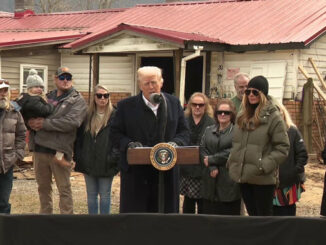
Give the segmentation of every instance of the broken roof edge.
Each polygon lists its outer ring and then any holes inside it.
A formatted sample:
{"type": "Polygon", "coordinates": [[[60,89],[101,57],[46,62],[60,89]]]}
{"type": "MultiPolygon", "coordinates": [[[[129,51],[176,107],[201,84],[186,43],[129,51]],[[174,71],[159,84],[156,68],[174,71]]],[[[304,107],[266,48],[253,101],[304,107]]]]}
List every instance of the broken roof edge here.
{"type": "Polygon", "coordinates": [[[218,4],[225,3],[244,2],[252,2],[267,1],[265,0],[210,0],[212,1],[206,0],[208,1],[196,1],[178,2],[161,3],[143,4],[136,4],[135,7],[147,7],[166,6],[175,6],[182,5],[184,6],[189,5],[193,5],[212,4],[218,4]]]}
{"type": "Polygon", "coordinates": [[[85,35],[86,34],[77,34],[73,35],[61,37],[42,38],[27,40],[29,41],[23,40],[7,42],[0,43],[0,49],[4,50],[5,49],[20,48],[21,46],[38,44],[41,45],[51,44],[54,42],[59,43],[57,44],[67,43],[71,42],[85,35]]]}

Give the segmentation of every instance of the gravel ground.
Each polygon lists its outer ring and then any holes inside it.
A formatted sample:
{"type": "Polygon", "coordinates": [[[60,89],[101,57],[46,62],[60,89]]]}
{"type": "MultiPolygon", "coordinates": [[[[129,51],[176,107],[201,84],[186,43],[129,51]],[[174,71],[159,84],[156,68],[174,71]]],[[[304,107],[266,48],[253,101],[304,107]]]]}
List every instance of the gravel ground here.
{"type": "MultiPolygon", "coordinates": [[[[14,214],[30,214],[39,212],[39,203],[36,183],[34,178],[33,169],[28,168],[21,171],[15,172],[15,177],[13,189],[11,196],[12,212],[14,214]]],[[[323,177],[326,169],[325,165],[315,164],[308,164],[306,170],[307,180],[305,184],[306,190],[302,195],[301,199],[297,204],[297,216],[302,216],[319,217],[321,199],[323,188],[323,177]]],[[[71,179],[74,203],[74,212],[77,214],[87,214],[87,210],[85,185],[83,177],[80,173],[73,172],[71,179]]],[[[115,214],[118,213],[119,207],[119,192],[120,180],[119,176],[116,176],[113,181],[111,201],[111,213],[115,214]]],[[[54,207],[54,213],[59,213],[58,204],[58,192],[54,183],[53,187],[54,207]]]]}

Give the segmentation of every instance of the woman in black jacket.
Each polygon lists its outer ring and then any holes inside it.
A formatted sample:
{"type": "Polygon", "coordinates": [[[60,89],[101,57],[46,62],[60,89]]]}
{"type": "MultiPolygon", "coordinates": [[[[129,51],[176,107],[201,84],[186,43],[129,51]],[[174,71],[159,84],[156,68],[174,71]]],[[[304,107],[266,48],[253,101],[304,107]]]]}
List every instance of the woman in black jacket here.
{"type": "MultiPolygon", "coordinates": [[[[199,146],[202,136],[207,126],[213,125],[215,123],[213,118],[214,116],[213,110],[206,95],[197,91],[196,93],[192,94],[189,100],[188,105],[185,111],[185,117],[189,127],[190,131],[190,145],[195,146],[199,146]]],[[[186,166],[182,166],[180,171],[181,175],[180,182],[180,194],[184,196],[183,209],[183,213],[196,213],[196,204],[197,206],[197,213],[202,213],[202,200],[200,190],[201,192],[201,179],[202,175],[201,171],[201,167],[198,163],[198,165],[186,166]]]]}
{"type": "Polygon", "coordinates": [[[238,184],[231,180],[226,165],[232,145],[232,139],[235,117],[235,108],[231,100],[220,100],[216,107],[215,116],[216,124],[208,127],[207,128],[203,136],[200,147],[200,154],[203,165],[202,187],[203,209],[203,214],[235,215],[240,215],[240,190],[238,184]]]}
{"type": "Polygon", "coordinates": [[[102,85],[98,85],[94,88],[94,92],[86,119],[82,126],[78,131],[75,146],[74,159],[76,163],[75,170],[84,174],[86,184],[88,207],[89,214],[110,214],[111,196],[111,187],[113,178],[118,171],[117,168],[118,155],[116,150],[112,146],[112,142],[110,138],[109,130],[114,111],[110,100],[108,90],[102,85]],[[98,205],[98,195],[101,198],[98,205]]]}
{"type": "Polygon", "coordinates": [[[308,156],[302,137],[299,131],[293,122],[287,110],[284,105],[280,104],[276,106],[278,106],[286,126],[290,144],[290,148],[289,150],[288,157],[285,162],[281,163],[279,169],[279,183],[278,188],[276,188],[273,200],[273,216],[296,216],[296,202],[301,198],[301,193],[305,191],[303,184],[304,180],[304,166],[307,164],[308,156]]]}

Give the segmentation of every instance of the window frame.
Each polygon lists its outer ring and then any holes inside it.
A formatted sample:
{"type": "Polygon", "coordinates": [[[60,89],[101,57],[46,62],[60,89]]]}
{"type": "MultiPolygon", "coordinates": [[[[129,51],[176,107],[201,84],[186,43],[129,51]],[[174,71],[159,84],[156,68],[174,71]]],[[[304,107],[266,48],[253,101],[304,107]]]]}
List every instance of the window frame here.
{"type": "Polygon", "coordinates": [[[46,93],[48,90],[48,66],[43,65],[27,64],[20,64],[20,80],[19,89],[20,93],[25,92],[24,89],[24,84],[26,89],[26,85],[24,79],[24,70],[27,69],[41,69],[43,70],[44,78],[43,77],[44,85],[44,92],[46,93]]]}

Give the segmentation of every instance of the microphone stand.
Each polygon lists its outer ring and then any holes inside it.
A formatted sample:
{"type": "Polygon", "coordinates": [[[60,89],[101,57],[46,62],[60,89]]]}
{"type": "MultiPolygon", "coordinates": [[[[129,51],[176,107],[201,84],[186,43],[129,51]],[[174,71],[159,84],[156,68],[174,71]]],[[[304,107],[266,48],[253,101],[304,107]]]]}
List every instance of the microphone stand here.
{"type": "MultiPolygon", "coordinates": [[[[165,174],[164,171],[159,171],[159,176],[158,195],[158,209],[159,213],[164,213],[165,205],[165,193],[164,178],[165,174]]],[[[165,135],[167,120],[167,105],[165,97],[162,92],[161,96],[162,100],[163,103],[161,103],[163,111],[163,115],[162,122],[163,126],[162,127],[162,131],[160,139],[160,142],[164,142],[165,140],[165,135]]]]}

